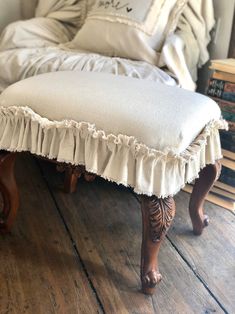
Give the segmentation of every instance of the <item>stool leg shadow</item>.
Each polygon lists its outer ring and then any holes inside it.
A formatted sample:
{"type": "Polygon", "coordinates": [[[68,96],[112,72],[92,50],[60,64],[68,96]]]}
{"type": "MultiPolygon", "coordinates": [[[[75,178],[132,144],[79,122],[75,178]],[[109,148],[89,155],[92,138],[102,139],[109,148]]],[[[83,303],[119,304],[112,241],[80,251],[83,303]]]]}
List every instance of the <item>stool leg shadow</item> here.
{"type": "Polygon", "coordinates": [[[165,235],[173,220],[175,213],[175,203],[172,197],[169,197],[165,199],[160,199],[154,196],[150,197],[142,196],[142,202],[141,206],[142,212],[142,221],[143,225],[142,236],[141,261],[141,271],[142,291],[146,294],[152,295],[155,291],[156,285],[161,281],[162,277],[159,272],[158,261],[158,256],[160,248],[161,243],[165,235]]]}
{"type": "Polygon", "coordinates": [[[0,221],[0,234],[8,233],[11,229],[16,217],[19,205],[19,196],[18,189],[15,178],[14,173],[14,166],[16,157],[16,153],[11,153],[0,151],[0,188],[1,198],[0,221]]]}
{"type": "Polygon", "coordinates": [[[218,161],[213,165],[211,164],[202,169],[199,174],[199,178],[195,182],[192,194],[191,195],[189,206],[189,211],[193,227],[193,233],[196,235],[201,235],[204,229],[209,223],[209,217],[206,215],[204,215],[203,208],[204,203],[207,195],[212,187],[214,183],[219,177],[221,170],[221,165],[218,161]]]}

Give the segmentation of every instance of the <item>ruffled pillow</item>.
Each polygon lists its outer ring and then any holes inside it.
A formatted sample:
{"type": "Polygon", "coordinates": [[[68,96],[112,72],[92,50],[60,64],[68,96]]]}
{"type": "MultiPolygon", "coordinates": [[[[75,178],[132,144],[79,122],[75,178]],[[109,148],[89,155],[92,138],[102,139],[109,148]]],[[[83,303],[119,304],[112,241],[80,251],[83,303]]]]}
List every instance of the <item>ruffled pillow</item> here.
{"type": "Polygon", "coordinates": [[[189,0],[108,0],[96,0],[86,19],[85,23],[69,46],[72,48],[77,48],[114,57],[122,57],[136,60],[140,60],[148,62],[152,64],[158,64],[161,49],[165,39],[169,34],[175,30],[179,17],[188,1],[189,0]]]}

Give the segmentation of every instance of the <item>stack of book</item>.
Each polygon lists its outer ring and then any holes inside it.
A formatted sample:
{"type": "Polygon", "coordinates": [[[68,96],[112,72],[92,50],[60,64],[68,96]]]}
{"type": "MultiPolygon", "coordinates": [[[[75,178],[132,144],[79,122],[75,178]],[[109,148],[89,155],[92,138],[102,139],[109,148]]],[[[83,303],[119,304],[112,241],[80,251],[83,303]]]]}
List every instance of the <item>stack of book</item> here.
{"type": "Polygon", "coordinates": [[[223,196],[225,201],[227,198],[229,208],[234,208],[235,200],[235,59],[226,59],[224,60],[212,60],[210,69],[213,71],[207,89],[207,95],[214,99],[217,102],[221,109],[223,117],[229,123],[229,131],[222,131],[220,132],[224,158],[223,157],[222,164],[223,165],[221,175],[218,181],[212,191],[219,195],[223,196]]]}
{"type": "MultiPolygon", "coordinates": [[[[217,102],[221,109],[223,117],[229,123],[229,131],[220,131],[221,141],[223,151],[222,168],[221,176],[212,189],[211,193],[208,195],[207,200],[217,204],[235,212],[235,59],[226,59],[224,60],[212,60],[210,69],[212,70],[212,74],[208,84],[206,92],[208,96],[212,98],[217,102]]],[[[192,186],[187,185],[184,190],[188,192],[192,192],[192,186]]]]}

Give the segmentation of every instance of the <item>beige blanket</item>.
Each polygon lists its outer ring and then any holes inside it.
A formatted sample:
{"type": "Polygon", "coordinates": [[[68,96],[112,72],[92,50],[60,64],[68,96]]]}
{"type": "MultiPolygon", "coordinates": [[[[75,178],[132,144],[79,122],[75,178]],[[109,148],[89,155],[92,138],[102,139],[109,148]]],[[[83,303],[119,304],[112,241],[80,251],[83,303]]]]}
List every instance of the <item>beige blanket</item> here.
{"type": "Polygon", "coordinates": [[[214,17],[213,0],[189,0],[189,2],[180,18],[177,29],[174,34],[171,34],[167,39],[163,48],[162,55],[162,63],[166,65],[177,77],[182,86],[190,89],[194,89],[197,78],[197,72],[200,67],[208,61],[209,55],[207,47],[211,39],[210,33],[215,23],[214,17]]]}

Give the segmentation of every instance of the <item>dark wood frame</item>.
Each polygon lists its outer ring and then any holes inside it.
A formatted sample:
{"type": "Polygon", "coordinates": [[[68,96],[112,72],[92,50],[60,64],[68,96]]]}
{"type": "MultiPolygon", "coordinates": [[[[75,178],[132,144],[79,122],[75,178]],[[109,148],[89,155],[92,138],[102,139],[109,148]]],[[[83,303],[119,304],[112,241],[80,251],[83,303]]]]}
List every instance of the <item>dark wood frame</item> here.
{"type": "MultiPolygon", "coordinates": [[[[169,197],[164,199],[160,199],[155,196],[150,197],[143,195],[141,204],[143,228],[142,229],[141,268],[142,291],[146,294],[153,294],[157,284],[161,281],[162,277],[159,272],[158,261],[158,256],[161,244],[163,239],[173,220],[175,213],[175,204],[173,198],[169,197]]],[[[0,151],[0,192],[2,195],[3,205],[3,209],[0,215],[0,233],[6,233],[10,231],[16,216],[19,203],[19,197],[18,190],[14,174],[14,166],[16,154],[3,151],[0,151]]],[[[219,176],[221,167],[219,161],[214,165],[207,165],[199,174],[199,178],[195,181],[193,192],[190,199],[189,211],[193,227],[193,231],[195,235],[200,235],[209,222],[208,217],[203,212],[203,205],[207,194],[219,176]]],[[[95,180],[95,175],[86,172],[84,166],[74,166],[67,164],[60,164],[55,161],[57,164],[57,170],[65,172],[65,180],[64,191],[70,193],[75,191],[78,178],[83,174],[86,180],[91,181],[95,180]]]]}

